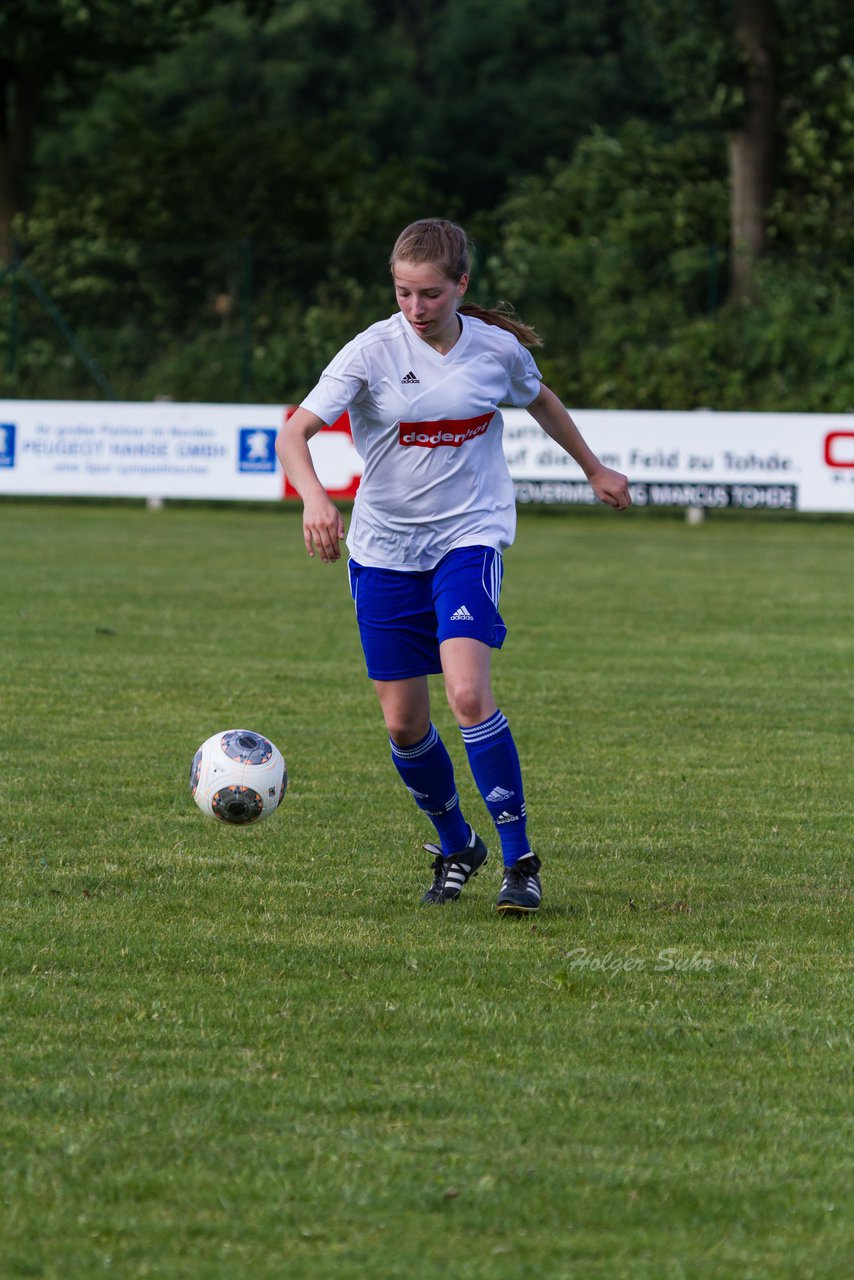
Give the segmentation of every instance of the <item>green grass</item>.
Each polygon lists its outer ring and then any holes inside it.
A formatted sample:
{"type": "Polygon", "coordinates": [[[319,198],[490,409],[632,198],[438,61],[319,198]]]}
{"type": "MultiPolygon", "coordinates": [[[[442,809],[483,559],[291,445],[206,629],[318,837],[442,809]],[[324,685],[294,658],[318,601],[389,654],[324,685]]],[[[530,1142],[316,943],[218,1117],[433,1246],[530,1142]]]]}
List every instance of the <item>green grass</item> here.
{"type": "MultiPolygon", "coordinates": [[[[848,1276],[854,1254],[851,1135],[851,522],[715,516],[698,528],[654,513],[526,512],[508,562],[503,608],[511,634],[495,665],[499,703],[512,723],[525,767],[531,832],[544,864],[545,906],[534,923],[495,916],[499,857],[452,909],[418,910],[430,866],[419,845],[429,834],[395,776],[361,657],[343,570],[306,561],[295,510],[7,502],[0,507],[3,596],[2,916],[0,920],[0,1276],[82,1280],[105,1275],[193,1280],[427,1280],[792,1278],[848,1276]],[[291,785],[280,813],[257,829],[231,830],[202,819],[186,782],[196,745],[220,727],[260,728],[283,748],[291,785]]],[[[487,830],[439,685],[433,714],[457,763],[466,812],[487,830]]]]}

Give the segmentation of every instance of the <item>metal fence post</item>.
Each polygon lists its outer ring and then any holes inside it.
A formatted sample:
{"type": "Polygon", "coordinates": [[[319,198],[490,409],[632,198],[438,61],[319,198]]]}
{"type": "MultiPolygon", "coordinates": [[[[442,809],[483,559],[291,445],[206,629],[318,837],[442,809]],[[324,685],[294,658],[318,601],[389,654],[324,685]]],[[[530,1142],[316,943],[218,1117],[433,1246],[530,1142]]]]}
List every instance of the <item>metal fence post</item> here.
{"type": "Polygon", "coordinates": [[[60,332],[74,353],[87,369],[104,395],[113,400],[118,399],[108,379],[96,361],[88,354],[80,341],[65,320],[60,310],[50,298],[36,277],[23,261],[19,261],[16,273],[20,272],[36,298],[60,332]]]}

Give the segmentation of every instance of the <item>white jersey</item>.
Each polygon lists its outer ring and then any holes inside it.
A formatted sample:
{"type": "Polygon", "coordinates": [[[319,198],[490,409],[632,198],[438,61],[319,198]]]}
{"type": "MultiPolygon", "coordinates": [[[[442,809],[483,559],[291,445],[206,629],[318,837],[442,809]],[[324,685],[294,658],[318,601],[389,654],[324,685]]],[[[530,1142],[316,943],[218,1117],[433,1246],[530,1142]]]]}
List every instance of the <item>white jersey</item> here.
{"type": "Polygon", "coordinates": [[[461,313],[462,331],[454,347],[443,356],[415,333],[400,312],[364,330],[335,356],[301,405],[329,425],[348,410],[354,443],[365,465],[346,542],[352,558],[362,565],[412,571],[432,569],[447,552],[458,547],[484,545],[501,551],[514,540],[516,520],[514,489],[503,452],[501,403],[526,408],[541,391],[541,376],[532,357],[510,332],[461,313]]]}

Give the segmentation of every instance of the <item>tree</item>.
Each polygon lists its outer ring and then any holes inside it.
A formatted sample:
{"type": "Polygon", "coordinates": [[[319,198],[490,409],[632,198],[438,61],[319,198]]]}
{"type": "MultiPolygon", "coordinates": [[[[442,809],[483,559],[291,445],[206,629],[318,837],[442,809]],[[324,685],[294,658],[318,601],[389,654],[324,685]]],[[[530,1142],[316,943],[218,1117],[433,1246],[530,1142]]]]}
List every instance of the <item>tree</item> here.
{"type": "Polygon", "coordinates": [[[563,0],[445,0],[431,41],[417,50],[430,91],[421,108],[417,135],[422,146],[439,164],[439,186],[447,202],[458,202],[460,216],[495,207],[516,177],[541,172],[548,160],[566,161],[593,126],[614,127],[629,114],[645,117],[660,111],[664,101],[657,74],[644,53],[644,32],[631,0],[596,0],[595,4],[563,0]]]}
{"type": "MultiPolygon", "coordinates": [[[[21,253],[71,327],[126,396],[168,393],[206,399],[252,387],[273,399],[296,393],[345,338],[389,304],[386,256],[395,234],[409,219],[440,212],[462,220],[479,244],[474,292],[486,302],[506,295],[548,336],[544,365],[570,398],[592,404],[706,404],[790,406],[826,407],[840,403],[850,316],[844,309],[854,256],[854,28],[843,0],[498,0],[237,0],[220,4],[103,0],[6,0],[0,15],[0,68],[32,68],[43,106],[30,169],[32,197],[15,227],[21,253]],[[53,53],[44,18],[49,9],[64,23],[112,14],[113,26],[53,53]],[[15,43],[29,14],[39,52],[15,43]],[[754,305],[722,308],[730,269],[730,293],[754,305]]],[[[58,341],[19,297],[16,323],[0,328],[17,337],[16,387],[62,394],[58,341]]],[[[30,92],[23,71],[2,102],[15,109],[30,92]]]]}
{"type": "MultiPolygon", "coordinates": [[[[706,321],[717,287],[717,266],[709,247],[725,239],[727,211],[725,159],[709,134],[688,134],[665,141],[649,123],[632,119],[612,134],[596,129],[579,146],[568,165],[552,164],[543,176],[521,182],[499,210],[502,245],[487,263],[488,300],[508,298],[545,339],[539,360],[547,381],[570,403],[606,407],[663,407],[673,378],[672,350],[695,320],[706,321]]],[[[670,393],[685,407],[693,397],[703,404],[701,386],[687,384],[679,372],[680,384],[670,393]]]]}
{"type": "Polygon", "coordinates": [[[0,11],[0,261],[10,262],[13,250],[12,219],[24,208],[27,182],[36,132],[53,95],[66,99],[97,83],[107,69],[134,65],[177,43],[197,26],[214,6],[214,0],[89,0],[84,4],[69,0],[5,0],[0,11]]]}
{"type": "MultiPolygon", "coordinates": [[[[804,160],[817,160],[814,143],[820,136],[830,144],[823,168],[837,174],[835,188],[850,205],[850,135],[839,112],[850,85],[851,58],[854,53],[854,26],[850,19],[850,0],[754,0],[640,0],[650,38],[650,53],[659,67],[678,128],[716,133],[728,156],[730,213],[730,297],[735,301],[753,297],[760,262],[772,243],[777,244],[782,216],[791,235],[794,220],[787,216],[787,185],[791,180],[814,211],[817,203],[804,193],[804,160]],[[844,90],[834,95],[834,86],[841,77],[844,90]]],[[[821,164],[816,162],[808,181],[827,187],[821,164]]],[[[828,206],[827,226],[839,219],[828,206]]]]}
{"type": "Polygon", "coordinates": [[[734,36],[743,67],[744,112],[738,127],[729,131],[728,142],[730,182],[730,266],[731,296],[735,302],[751,295],[754,263],[764,254],[766,242],[766,219],[774,188],[777,94],[777,16],[773,0],[734,0],[734,36]]]}

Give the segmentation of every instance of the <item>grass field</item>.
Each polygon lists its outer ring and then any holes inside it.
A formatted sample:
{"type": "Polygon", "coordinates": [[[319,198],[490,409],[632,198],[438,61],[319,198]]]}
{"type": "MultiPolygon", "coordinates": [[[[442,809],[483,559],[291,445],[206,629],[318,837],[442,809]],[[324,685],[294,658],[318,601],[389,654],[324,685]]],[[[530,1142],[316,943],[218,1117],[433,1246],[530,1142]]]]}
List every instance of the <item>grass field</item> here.
{"type": "MultiPolygon", "coordinates": [[[[847,1277],[854,1266],[852,1131],[851,661],[854,642],[851,522],[715,516],[696,528],[677,516],[600,512],[525,513],[501,601],[511,636],[495,663],[496,687],[525,764],[531,834],[544,863],[545,907],[533,923],[495,915],[500,860],[493,834],[491,864],[453,908],[424,912],[416,903],[430,876],[423,821],[396,778],[362,663],[343,567],[306,561],[296,510],[7,502],[0,505],[3,683],[0,972],[1,1277],[91,1280],[102,1275],[198,1280],[518,1280],[685,1280],[847,1277]],[[224,829],[198,814],[186,785],[194,748],[224,727],[257,727],[282,747],[291,785],[281,812],[257,829],[224,829]]],[[[433,714],[455,759],[467,814],[488,831],[438,685],[433,714]]]]}

